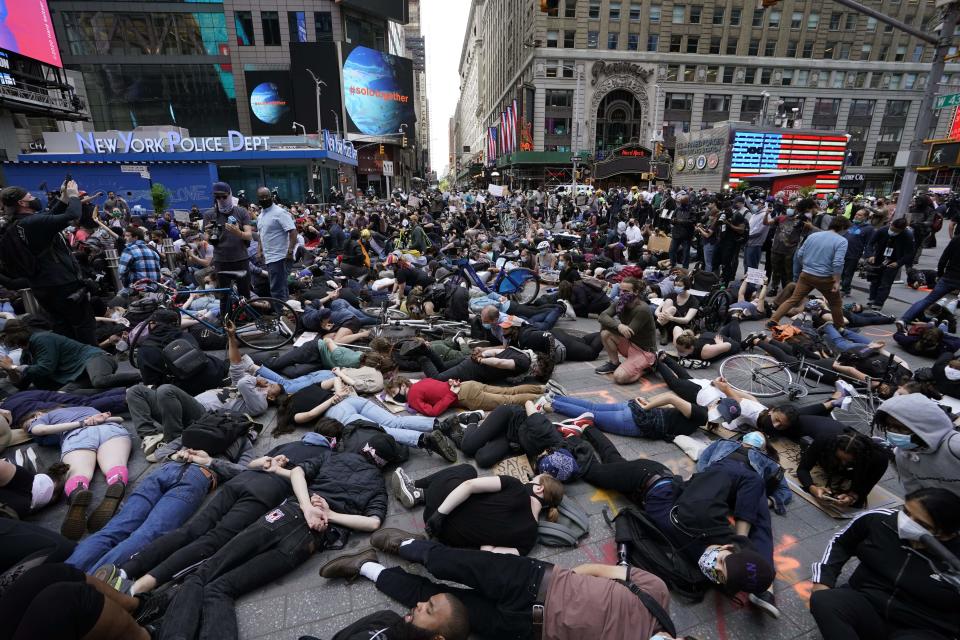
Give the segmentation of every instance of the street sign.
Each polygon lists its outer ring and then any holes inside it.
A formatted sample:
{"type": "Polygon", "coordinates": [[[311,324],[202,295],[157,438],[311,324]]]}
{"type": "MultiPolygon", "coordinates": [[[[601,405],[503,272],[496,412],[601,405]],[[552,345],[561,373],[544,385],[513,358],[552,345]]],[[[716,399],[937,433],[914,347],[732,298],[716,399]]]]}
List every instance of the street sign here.
{"type": "Polygon", "coordinates": [[[572,156],[571,158],[571,162],[575,164],[580,162],[580,160],[579,156],[572,156]]]}
{"type": "Polygon", "coordinates": [[[944,109],[943,108],[960,106],[960,93],[954,93],[956,94],[951,94],[936,96],[935,101],[934,110],[944,109]]]}
{"type": "Polygon", "coordinates": [[[383,161],[383,176],[394,177],[394,165],[393,161],[383,161]]]}

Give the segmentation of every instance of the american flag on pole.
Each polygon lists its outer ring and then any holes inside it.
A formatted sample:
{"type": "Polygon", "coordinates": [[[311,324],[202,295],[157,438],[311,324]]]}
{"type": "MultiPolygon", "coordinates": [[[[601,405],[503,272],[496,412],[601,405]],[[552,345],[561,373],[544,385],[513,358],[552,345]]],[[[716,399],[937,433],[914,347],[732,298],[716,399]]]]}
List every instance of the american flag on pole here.
{"type": "Polygon", "coordinates": [[[503,146],[504,154],[509,154],[510,152],[509,144],[508,125],[507,115],[505,111],[501,113],[501,126],[503,142],[503,146]]]}
{"type": "Polygon", "coordinates": [[[518,138],[518,123],[519,119],[518,108],[518,101],[514,99],[511,106],[511,146],[515,152],[518,148],[517,140],[518,138]]]}

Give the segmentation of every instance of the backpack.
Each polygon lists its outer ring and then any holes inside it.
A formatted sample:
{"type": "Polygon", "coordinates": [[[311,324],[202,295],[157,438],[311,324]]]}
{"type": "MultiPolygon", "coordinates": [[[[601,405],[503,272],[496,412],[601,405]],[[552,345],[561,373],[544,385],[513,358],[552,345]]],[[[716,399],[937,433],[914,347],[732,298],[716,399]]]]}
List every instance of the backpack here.
{"type": "Polygon", "coordinates": [[[177,338],[162,348],[162,356],[164,363],[171,375],[178,378],[187,378],[191,377],[203,369],[206,365],[208,360],[206,354],[189,341],[183,338],[177,338]]]}
{"type": "Polygon", "coordinates": [[[219,411],[207,412],[184,429],[181,437],[181,441],[184,448],[202,450],[212,456],[218,455],[226,451],[237,438],[260,426],[245,414],[236,411],[219,411]]]}
{"type": "Polygon", "coordinates": [[[202,351],[219,350],[227,349],[227,338],[225,334],[211,329],[202,324],[196,324],[187,329],[196,341],[202,351]]]}
{"type": "Polygon", "coordinates": [[[580,539],[589,534],[589,518],[585,512],[571,500],[563,499],[558,507],[559,517],[558,522],[541,521],[538,527],[538,542],[546,546],[558,547],[565,546],[577,547],[580,539]]]}
{"type": "MultiPolygon", "coordinates": [[[[0,256],[2,256],[2,265],[4,273],[11,277],[20,277],[29,278],[35,276],[39,268],[40,256],[34,255],[26,241],[25,232],[19,222],[15,223],[7,229],[0,238],[0,256]]],[[[46,253],[49,249],[45,249],[41,254],[46,253]]]]}
{"type": "MultiPolygon", "coordinates": [[[[694,603],[702,601],[711,583],[695,564],[689,561],[682,553],[657,527],[643,511],[628,507],[620,510],[612,522],[615,529],[615,539],[618,545],[626,545],[629,564],[645,570],[655,575],[665,582],[671,592],[688,601],[694,603]]],[[[609,515],[605,511],[604,518],[609,515]]]]}

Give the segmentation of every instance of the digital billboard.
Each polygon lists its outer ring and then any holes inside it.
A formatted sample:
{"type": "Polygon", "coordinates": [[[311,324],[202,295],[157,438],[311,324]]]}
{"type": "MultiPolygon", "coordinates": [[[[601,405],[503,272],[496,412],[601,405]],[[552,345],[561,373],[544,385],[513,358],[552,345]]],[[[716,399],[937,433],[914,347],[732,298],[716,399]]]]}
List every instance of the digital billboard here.
{"type": "Polygon", "coordinates": [[[401,23],[408,23],[408,0],[336,0],[342,6],[354,8],[401,23]]]}
{"type": "Polygon", "coordinates": [[[731,187],[736,186],[741,178],[763,174],[816,170],[821,172],[816,178],[817,191],[837,191],[846,151],[847,136],[753,131],[735,131],[731,145],[729,182],[731,187]]]}
{"type": "Polygon", "coordinates": [[[252,132],[256,134],[271,134],[292,135],[294,97],[289,73],[280,71],[246,71],[245,75],[252,132]]]}
{"type": "Polygon", "coordinates": [[[293,120],[304,125],[309,135],[317,132],[317,112],[316,85],[311,72],[325,85],[320,85],[320,118],[323,128],[336,132],[336,117],[340,119],[342,111],[339,55],[336,43],[332,42],[304,43],[291,42],[289,46],[291,59],[290,76],[293,86],[294,105],[293,120]]]}
{"type": "Polygon", "coordinates": [[[0,0],[0,48],[53,66],[63,67],[48,6],[46,0],[0,0]]]}
{"type": "Polygon", "coordinates": [[[404,130],[409,138],[413,137],[416,120],[413,89],[413,68],[411,60],[391,55],[361,46],[350,49],[344,48],[343,79],[343,93],[349,132],[375,136],[397,134],[403,124],[408,125],[404,130]]]}

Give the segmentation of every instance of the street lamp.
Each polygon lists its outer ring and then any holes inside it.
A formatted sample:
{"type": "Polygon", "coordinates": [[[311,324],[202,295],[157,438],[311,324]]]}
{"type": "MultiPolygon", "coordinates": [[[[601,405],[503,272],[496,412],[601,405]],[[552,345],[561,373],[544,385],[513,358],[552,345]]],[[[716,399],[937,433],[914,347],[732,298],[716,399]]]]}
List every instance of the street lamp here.
{"type": "Polygon", "coordinates": [[[298,126],[299,127],[301,128],[303,137],[306,137],[307,133],[304,125],[295,121],[292,124],[292,128],[295,132],[298,126]]]}
{"type": "Polygon", "coordinates": [[[341,134],[340,129],[339,116],[335,111],[331,109],[331,114],[335,117],[337,135],[340,136],[341,134]]]}
{"type": "Polygon", "coordinates": [[[762,99],[762,104],[760,118],[760,126],[766,126],[766,122],[768,106],[770,95],[766,90],[761,93],[762,99]]]}
{"type": "Polygon", "coordinates": [[[322,135],[321,112],[320,107],[321,85],[325,87],[328,85],[324,81],[319,79],[315,73],[310,68],[306,69],[311,76],[316,86],[316,108],[317,122],[318,130],[317,128],[318,141],[322,135]]]}

